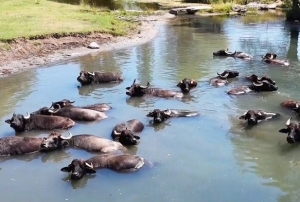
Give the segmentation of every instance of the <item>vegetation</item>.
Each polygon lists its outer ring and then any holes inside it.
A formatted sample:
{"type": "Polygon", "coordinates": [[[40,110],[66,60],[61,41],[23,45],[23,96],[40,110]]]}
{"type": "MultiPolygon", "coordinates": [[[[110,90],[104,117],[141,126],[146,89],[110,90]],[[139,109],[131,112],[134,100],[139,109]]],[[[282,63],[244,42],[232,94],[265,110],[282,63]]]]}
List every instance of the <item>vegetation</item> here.
{"type": "Polygon", "coordinates": [[[139,14],[139,13],[117,12],[102,8],[91,7],[84,5],[72,5],[59,3],[50,1],[40,0],[32,1],[34,0],[0,0],[0,25],[1,29],[0,34],[0,40],[3,41],[19,37],[27,37],[57,33],[69,33],[78,32],[83,33],[95,31],[105,32],[117,35],[125,35],[130,29],[134,29],[137,25],[137,23],[131,20],[130,16],[139,14]],[[119,17],[125,15],[130,17],[121,18],[119,17]]]}

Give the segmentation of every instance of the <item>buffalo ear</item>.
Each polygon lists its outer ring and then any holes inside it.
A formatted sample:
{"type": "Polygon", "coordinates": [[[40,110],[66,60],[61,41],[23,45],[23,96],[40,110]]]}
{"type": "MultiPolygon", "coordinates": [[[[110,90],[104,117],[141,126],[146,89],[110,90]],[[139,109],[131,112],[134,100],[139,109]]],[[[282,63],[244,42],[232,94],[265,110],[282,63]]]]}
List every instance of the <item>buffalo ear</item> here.
{"type": "Polygon", "coordinates": [[[240,119],[245,119],[246,117],[247,116],[243,115],[238,118],[240,119]]]}
{"type": "Polygon", "coordinates": [[[149,113],[145,116],[149,117],[153,117],[153,114],[151,113],[149,113]]]}
{"type": "Polygon", "coordinates": [[[140,138],[140,137],[135,135],[134,134],[134,139],[135,137],[138,141],[140,138]]]}
{"type": "Polygon", "coordinates": [[[131,87],[126,87],[126,90],[129,90],[130,88],[131,87]]]}
{"type": "Polygon", "coordinates": [[[61,168],[61,171],[64,172],[71,172],[71,168],[68,166],[69,167],[65,167],[61,168]]]}
{"type": "Polygon", "coordinates": [[[9,119],[5,120],[5,122],[6,123],[10,124],[12,122],[10,121],[12,120],[9,119]]]}
{"type": "Polygon", "coordinates": [[[279,132],[284,133],[288,133],[290,131],[288,129],[284,128],[282,129],[280,129],[279,132]]]}
{"type": "Polygon", "coordinates": [[[96,173],[96,170],[95,170],[91,168],[86,168],[86,173],[90,173],[91,174],[96,173]]]}

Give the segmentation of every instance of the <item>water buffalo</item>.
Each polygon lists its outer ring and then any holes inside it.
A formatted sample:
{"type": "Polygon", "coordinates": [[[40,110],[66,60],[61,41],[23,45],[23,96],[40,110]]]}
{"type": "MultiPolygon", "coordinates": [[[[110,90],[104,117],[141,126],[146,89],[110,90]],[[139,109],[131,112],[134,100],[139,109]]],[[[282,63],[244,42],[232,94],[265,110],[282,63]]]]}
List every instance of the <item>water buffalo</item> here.
{"type": "Polygon", "coordinates": [[[234,78],[238,76],[239,76],[239,72],[237,71],[228,70],[224,70],[222,74],[218,73],[217,72],[218,76],[210,79],[210,85],[217,86],[222,86],[228,83],[227,77],[228,78],[234,78]]]}
{"type": "Polygon", "coordinates": [[[60,171],[71,173],[71,179],[73,180],[77,180],[81,178],[86,174],[89,174],[96,173],[95,169],[107,168],[117,172],[133,172],[138,170],[144,166],[145,162],[145,160],[141,157],[134,155],[124,154],[120,155],[108,154],[101,154],[103,155],[98,155],[86,160],[78,159],[74,159],[67,167],[63,167],[60,171]]]}
{"type": "Polygon", "coordinates": [[[177,85],[179,88],[180,86],[181,91],[184,93],[188,93],[191,89],[196,87],[197,86],[197,82],[193,79],[189,79],[185,78],[184,79],[180,81],[177,85]]]}
{"type": "Polygon", "coordinates": [[[255,125],[259,122],[261,121],[270,119],[280,114],[274,113],[266,112],[262,110],[248,110],[248,111],[243,114],[243,115],[239,117],[239,119],[243,119],[247,120],[248,124],[251,125],[255,125]]]}
{"type": "Polygon", "coordinates": [[[233,57],[238,58],[245,59],[249,60],[253,58],[254,57],[250,55],[250,54],[242,52],[236,52],[238,51],[232,52],[228,52],[228,48],[227,51],[222,49],[223,50],[221,50],[214,52],[213,51],[213,56],[220,56],[233,57]]]}
{"type": "Polygon", "coordinates": [[[160,97],[176,97],[180,98],[184,96],[183,95],[181,92],[175,92],[170,90],[166,90],[158,88],[149,88],[150,84],[151,83],[147,82],[147,86],[143,86],[135,83],[136,82],[135,78],[134,81],[131,87],[126,87],[126,94],[133,97],[147,95],[155,96],[160,97]]]}
{"type": "Polygon", "coordinates": [[[122,144],[119,143],[111,140],[88,134],[83,134],[72,136],[72,135],[69,131],[69,136],[67,137],[62,136],[61,133],[55,132],[50,133],[48,137],[45,137],[40,145],[41,151],[49,151],[68,147],[79,148],[89,151],[100,152],[109,152],[119,150],[125,150],[125,149],[122,144]]]}
{"type": "Polygon", "coordinates": [[[73,107],[85,109],[89,109],[101,112],[107,111],[111,109],[112,107],[105,103],[99,103],[91,105],[81,106],[75,106],[71,105],[76,101],[71,101],[67,99],[63,99],[63,100],[55,102],[52,102],[52,104],[50,108],[52,108],[56,109],[60,106],[61,108],[68,107],[73,107]]]}
{"type": "Polygon", "coordinates": [[[275,58],[277,58],[277,54],[271,53],[267,53],[263,56],[262,57],[262,61],[267,62],[265,63],[277,64],[285,66],[289,66],[289,62],[286,60],[280,60],[275,58]]]}
{"type": "Polygon", "coordinates": [[[162,110],[158,109],[154,109],[154,110],[150,112],[145,116],[149,117],[153,117],[154,124],[155,123],[161,123],[171,117],[188,117],[195,116],[199,115],[199,113],[194,111],[184,110],[172,109],[162,110]]]}
{"type": "Polygon", "coordinates": [[[0,156],[6,156],[15,155],[26,154],[36,152],[40,150],[40,145],[43,140],[42,138],[27,137],[23,137],[14,136],[10,137],[6,137],[0,138],[0,156]]]}
{"type": "Polygon", "coordinates": [[[59,107],[56,109],[51,109],[47,107],[44,107],[32,113],[33,114],[49,115],[53,115],[57,116],[66,117],[70,118],[75,121],[98,121],[107,118],[107,115],[103,112],[101,112],[89,109],[85,109],[73,107],[67,107],[61,108],[60,105],[56,105],[59,107]]]}
{"type": "Polygon", "coordinates": [[[254,91],[254,92],[269,91],[275,91],[279,88],[277,86],[272,84],[265,80],[261,82],[253,82],[253,84],[251,85],[238,86],[228,91],[227,90],[227,94],[231,94],[236,95],[248,93],[254,91]]]}
{"type": "Polygon", "coordinates": [[[279,132],[284,133],[288,133],[287,140],[287,142],[291,144],[296,142],[300,142],[300,123],[298,122],[291,122],[291,119],[293,118],[289,118],[286,123],[287,128],[280,129],[279,132]]]}
{"type": "Polygon", "coordinates": [[[247,80],[258,83],[265,80],[274,85],[277,83],[269,77],[267,76],[262,76],[261,78],[256,75],[257,74],[251,74],[253,75],[249,75],[245,77],[247,80]]]}
{"type": "Polygon", "coordinates": [[[137,145],[139,142],[140,137],[135,134],[140,132],[144,129],[144,125],[141,122],[136,119],[132,119],[132,120],[127,121],[116,125],[113,129],[111,135],[114,141],[118,141],[123,145],[137,145]]]}
{"type": "Polygon", "coordinates": [[[123,81],[124,78],[119,73],[109,72],[102,72],[98,71],[92,72],[82,70],[77,78],[77,82],[78,80],[82,85],[86,85],[96,83],[106,83],[119,82],[123,81]]]}
{"type": "Polygon", "coordinates": [[[297,109],[300,103],[300,101],[292,100],[285,100],[287,101],[283,101],[281,104],[281,106],[294,110],[297,109]]]}
{"type": "Polygon", "coordinates": [[[6,123],[10,124],[10,127],[15,128],[13,129],[17,132],[29,131],[34,130],[45,130],[64,129],[68,129],[74,126],[75,122],[69,118],[65,117],[56,116],[34,115],[32,115],[27,113],[27,116],[23,116],[22,114],[16,114],[14,113],[11,119],[5,120],[6,123]]]}

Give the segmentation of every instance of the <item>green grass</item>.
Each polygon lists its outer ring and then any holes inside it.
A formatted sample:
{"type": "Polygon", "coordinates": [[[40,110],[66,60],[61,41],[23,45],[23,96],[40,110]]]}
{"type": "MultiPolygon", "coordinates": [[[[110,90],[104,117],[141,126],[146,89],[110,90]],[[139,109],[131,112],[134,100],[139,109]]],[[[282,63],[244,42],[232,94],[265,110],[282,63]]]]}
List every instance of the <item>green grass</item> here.
{"type": "Polygon", "coordinates": [[[127,15],[127,12],[116,12],[105,9],[98,8],[82,5],[72,5],[43,0],[0,0],[0,40],[3,41],[19,37],[26,37],[56,33],[85,32],[97,31],[111,33],[115,35],[125,35],[127,31],[136,27],[136,23],[126,20],[120,20],[116,17],[122,15],[127,15]]]}

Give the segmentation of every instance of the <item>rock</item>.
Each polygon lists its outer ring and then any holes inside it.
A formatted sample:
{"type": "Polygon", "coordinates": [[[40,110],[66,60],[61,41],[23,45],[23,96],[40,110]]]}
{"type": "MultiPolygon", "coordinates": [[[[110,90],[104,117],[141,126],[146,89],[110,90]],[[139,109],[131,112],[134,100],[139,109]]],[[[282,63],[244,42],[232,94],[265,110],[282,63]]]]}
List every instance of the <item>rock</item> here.
{"type": "Polygon", "coordinates": [[[93,49],[98,49],[101,47],[95,42],[91,42],[88,47],[88,48],[93,49]]]}
{"type": "Polygon", "coordinates": [[[232,10],[236,12],[247,12],[247,8],[245,6],[234,4],[236,5],[232,5],[232,10]]]}

